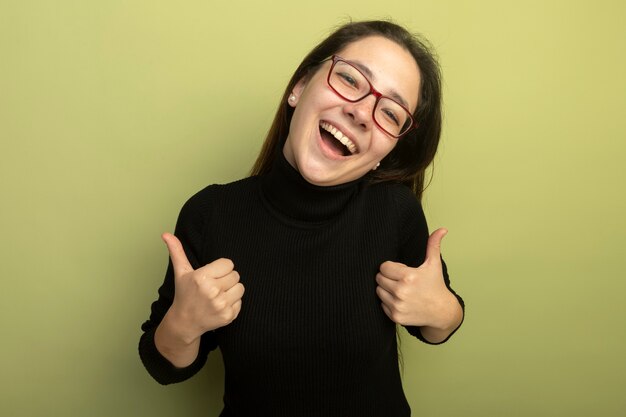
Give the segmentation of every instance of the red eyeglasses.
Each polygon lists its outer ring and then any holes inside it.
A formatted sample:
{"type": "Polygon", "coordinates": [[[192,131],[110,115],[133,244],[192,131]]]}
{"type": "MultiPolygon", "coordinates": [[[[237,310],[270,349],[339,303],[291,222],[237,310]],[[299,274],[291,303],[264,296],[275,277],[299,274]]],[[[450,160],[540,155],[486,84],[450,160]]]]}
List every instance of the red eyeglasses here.
{"type": "Polygon", "coordinates": [[[332,62],[327,79],[328,84],[333,91],[339,96],[345,100],[353,103],[362,100],[371,94],[377,98],[372,113],[372,117],[376,125],[387,134],[395,138],[399,138],[418,126],[410,112],[407,108],[393,99],[384,95],[374,88],[372,84],[366,76],[354,65],[348,61],[336,55],[332,55],[332,62]]]}

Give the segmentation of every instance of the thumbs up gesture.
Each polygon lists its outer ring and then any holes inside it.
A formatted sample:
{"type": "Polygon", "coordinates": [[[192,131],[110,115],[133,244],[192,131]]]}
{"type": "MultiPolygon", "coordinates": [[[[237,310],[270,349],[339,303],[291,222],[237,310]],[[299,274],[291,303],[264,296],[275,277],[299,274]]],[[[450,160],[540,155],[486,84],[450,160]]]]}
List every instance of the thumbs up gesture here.
{"type": "Polygon", "coordinates": [[[377,287],[376,292],[382,303],[382,307],[387,316],[394,322],[403,325],[432,327],[439,329],[448,329],[457,325],[460,321],[458,317],[460,306],[456,298],[447,288],[444,280],[440,252],[441,241],[447,233],[446,229],[440,228],[432,233],[428,240],[425,261],[418,268],[412,268],[400,263],[388,261],[381,264],[379,272],[376,276],[377,287]]]}
{"type": "Polygon", "coordinates": [[[231,260],[222,258],[194,270],[187,258],[180,241],[173,234],[165,233],[161,236],[167,246],[173,266],[175,285],[175,294],[173,302],[168,313],[175,317],[179,333],[187,340],[193,340],[198,338],[204,333],[225,326],[233,321],[240,312],[244,290],[244,286],[239,282],[240,278],[231,260]]]}

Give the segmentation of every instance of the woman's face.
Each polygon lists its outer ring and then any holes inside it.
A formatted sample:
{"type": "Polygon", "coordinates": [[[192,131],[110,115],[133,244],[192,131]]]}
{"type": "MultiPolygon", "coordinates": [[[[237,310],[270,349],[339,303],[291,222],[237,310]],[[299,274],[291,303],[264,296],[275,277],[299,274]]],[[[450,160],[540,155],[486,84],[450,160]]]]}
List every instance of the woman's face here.
{"type": "MultiPolygon", "coordinates": [[[[360,178],[375,167],[394,147],[399,139],[392,137],[378,127],[371,116],[377,98],[372,94],[355,103],[348,102],[336,94],[327,84],[327,76],[332,63],[329,59],[310,78],[301,80],[292,91],[295,98],[288,103],[295,108],[286,142],[283,149],[286,159],[310,183],[322,186],[330,186],[344,183],[360,178]],[[343,135],[349,139],[348,147],[335,137],[343,135]],[[335,130],[342,132],[333,135],[326,130],[335,130]]],[[[412,114],[417,106],[420,75],[418,66],[411,54],[395,42],[379,36],[372,36],[353,42],[336,54],[343,58],[358,65],[368,77],[372,85],[385,96],[398,98],[404,101],[412,114]]]]}

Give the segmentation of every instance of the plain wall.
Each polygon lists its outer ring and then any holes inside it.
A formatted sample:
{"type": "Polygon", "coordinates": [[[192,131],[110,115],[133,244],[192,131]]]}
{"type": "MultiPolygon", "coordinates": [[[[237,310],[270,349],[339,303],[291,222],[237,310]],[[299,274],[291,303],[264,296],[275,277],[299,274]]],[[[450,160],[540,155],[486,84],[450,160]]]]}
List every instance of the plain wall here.
{"type": "Polygon", "coordinates": [[[453,283],[467,302],[466,323],[449,343],[433,348],[403,335],[405,391],[416,416],[622,416],[626,407],[625,322],[625,247],[626,3],[619,1],[424,1],[206,2],[25,0],[0,2],[0,268],[3,286],[0,307],[0,414],[4,416],[216,416],[221,408],[223,370],[218,352],[196,378],[176,386],[160,387],[143,369],[135,347],[166,268],[167,254],[159,233],[172,230],[180,207],[189,196],[210,183],[228,182],[246,176],[262,142],[285,84],[306,52],[349,16],[355,19],[390,17],[429,38],[440,55],[445,87],[445,132],[424,206],[432,230],[443,225],[451,230],[442,245],[453,283]]]}

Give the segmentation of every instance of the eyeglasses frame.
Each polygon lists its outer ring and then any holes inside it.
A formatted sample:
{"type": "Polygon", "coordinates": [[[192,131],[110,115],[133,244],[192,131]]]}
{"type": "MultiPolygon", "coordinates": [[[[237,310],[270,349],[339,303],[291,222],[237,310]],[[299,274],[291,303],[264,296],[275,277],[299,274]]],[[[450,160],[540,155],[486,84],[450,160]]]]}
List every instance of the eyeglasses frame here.
{"type": "Polygon", "coordinates": [[[337,55],[334,55],[326,60],[333,60],[327,76],[327,83],[329,87],[334,92],[340,97],[348,102],[355,103],[364,99],[370,95],[374,95],[376,99],[375,103],[372,109],[372,119],[377,126],[385,133],[392,137],[398,139],[410,132],[412,130],[418,127],[418,124],[413,117],[412,113],[403,105],[399,103],[395,100],[389,97],[384,95],[375,88],[374,87],[368,77],[351,62],[337,55]],[[344,62],[352,67],[362,75],[369,85],[369,91],[363,97],[353,100],[347,98],[340,93],[332,86],[330,81],[333,69],[338,61],[344,62]],[[375,117],[375,111],[381,98],[385,98],[394,102],[406,111],[409,116],[411,123],[405,132],[399,135],[395,135],[389,132],[378,123],[375,117]]]}

